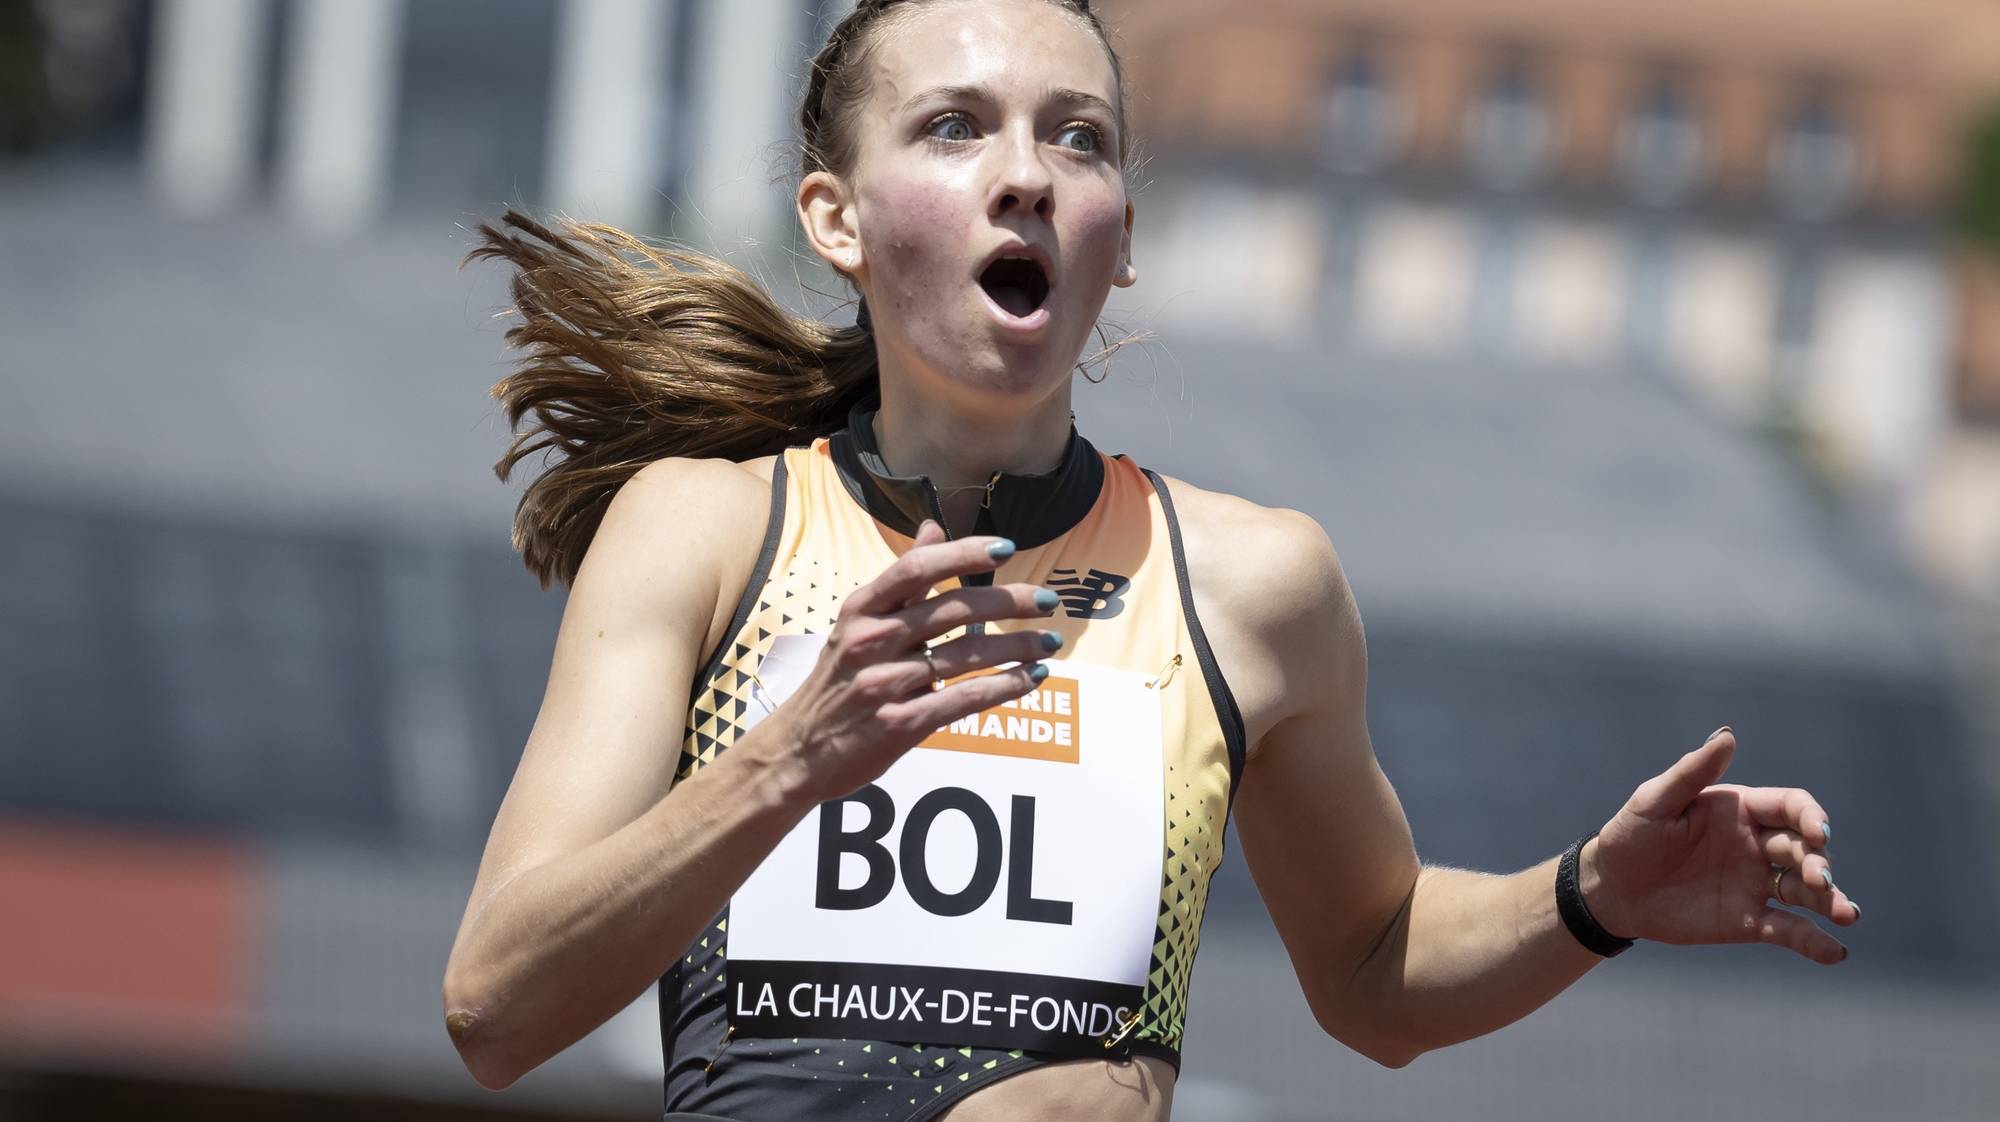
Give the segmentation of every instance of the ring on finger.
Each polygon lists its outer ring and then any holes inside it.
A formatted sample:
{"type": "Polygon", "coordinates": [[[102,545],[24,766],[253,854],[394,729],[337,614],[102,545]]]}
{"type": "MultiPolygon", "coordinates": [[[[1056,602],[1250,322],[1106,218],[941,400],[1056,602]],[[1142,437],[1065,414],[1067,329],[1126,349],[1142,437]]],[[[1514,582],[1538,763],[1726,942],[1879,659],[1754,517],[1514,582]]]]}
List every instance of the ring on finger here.
{"type": "Polygon", "coordinates": [[[1774,870],[1771,882],[1771,896],[1781,904],[1789,905],[1782,892],[1782,881],[1784,876],[1790,869],[1786,866],[1778,866],[1774,870]]]}
{"type": "Polygon", "coordinates": [[[929,670],[931,678],[931,690],[935,691],[941,688],[941,678],[934,657],[932,649],[928,644],[921,648],[921,652],[929,670]]]}

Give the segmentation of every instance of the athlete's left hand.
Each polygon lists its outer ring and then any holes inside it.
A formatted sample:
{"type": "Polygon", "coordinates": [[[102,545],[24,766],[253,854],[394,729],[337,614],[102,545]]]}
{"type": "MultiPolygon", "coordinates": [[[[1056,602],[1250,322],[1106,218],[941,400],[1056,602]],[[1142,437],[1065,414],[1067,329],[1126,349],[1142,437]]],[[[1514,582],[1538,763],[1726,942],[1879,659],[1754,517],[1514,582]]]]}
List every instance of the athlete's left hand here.
{"type": "Polygon", "coordinates": [[[1612,934],[1679,945],[1768,941],[1828,966],[1846,959],[1847,947],[1811,919],[1772,904],[1773,876],[1782,868],[1780,902],[1823,915],[1844,928],[1858,921],[1861,910],[1834,883],[1825,850],[1831,837],[1827,813],[1808,791],[1794,788],[1749,787],[1718,783],[1736,749],[1735,735],[1725,726],[1662,773],[1642,784],[1581,854],[1580,875],[1587,905],[1600,924],[1612,934]]]}

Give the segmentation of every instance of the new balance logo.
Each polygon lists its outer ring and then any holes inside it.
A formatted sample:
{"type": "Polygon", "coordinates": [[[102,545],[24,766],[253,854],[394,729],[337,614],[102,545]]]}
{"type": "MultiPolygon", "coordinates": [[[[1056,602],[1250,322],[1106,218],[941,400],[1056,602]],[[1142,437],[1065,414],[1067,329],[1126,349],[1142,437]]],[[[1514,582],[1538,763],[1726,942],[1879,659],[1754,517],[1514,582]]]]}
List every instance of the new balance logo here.
{"type": "Polygon", "coordinates": [[[1059,594],[1065,614],[1073,618],[1109,619],[1120,615],[1126,606],[1121,598],[1130,586],[1129,578],[1092,568],[1084,577],[1077,577],[1075,569],[1056,569],[1045,584],[1059,594]]]}

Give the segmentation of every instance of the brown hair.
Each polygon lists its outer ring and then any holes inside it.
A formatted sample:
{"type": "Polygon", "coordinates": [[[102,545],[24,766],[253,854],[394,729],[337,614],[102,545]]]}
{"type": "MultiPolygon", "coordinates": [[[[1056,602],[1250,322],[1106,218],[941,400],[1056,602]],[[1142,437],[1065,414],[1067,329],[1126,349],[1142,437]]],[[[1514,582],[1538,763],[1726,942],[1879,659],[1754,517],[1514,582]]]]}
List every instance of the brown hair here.
{"type": "MultiPolygon", "coordinates": [[[[519,320],[504,336],[523,356],[493,390],[516,435],[494,472],[505,482],[522,461],[540,453],[546,468],[528,485],[516,509],[511,540],[545,589],[554,579],[571,584],[613,495],[650,462],[679,455],[749,460],[839,429],[853,405],[877,392],[878,370],[874,339],[864,315],[855,327],[836,326],[788,312],[745,272],[704,254],[658,245],[608,225],[563,220],[558,231],[510,208],[498,225],[482,223],[467,262],[490,258],[512,264],[511,301],[519,320]]],[[[869,66],[892,11],[924,0],[860,0],[813,59],[799,115],[800,170],[847,174],[854,160],[856,117],[868,91],[869,66]]],[[[1122,67],[1090,0],[1049,0],[1083,19],[1105,47],[1122,94],[1122,67]]],[[[1128,155],[1122,127],[1120,160],[1128,155]]]]}

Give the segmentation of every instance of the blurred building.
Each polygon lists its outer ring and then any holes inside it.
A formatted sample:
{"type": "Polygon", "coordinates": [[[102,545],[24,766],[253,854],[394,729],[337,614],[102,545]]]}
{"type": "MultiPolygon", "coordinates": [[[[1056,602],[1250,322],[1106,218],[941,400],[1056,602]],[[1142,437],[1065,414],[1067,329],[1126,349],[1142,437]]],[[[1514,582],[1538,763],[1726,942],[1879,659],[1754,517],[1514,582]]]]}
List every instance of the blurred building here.
{"type": "MultiPolygon", "coordinates": [[[[1309,513],[1333,532],[1370,624],[1372,728],[1429,859],[1513,867],[1552,853],[1687,740],[1726,718],[1745,732],[1744,782],[1811,781],[1843,815],[1842,876],[1870,901],[1863,988],[1836,996],[1775,955],[1689,957],[1661,983],[1568,998],[1498,1045],[1382,1074],[1315,1036],[1238,861],[1217,884],[1197,1009],[1178,1118],[1322,1118],[1332,1084],[1353,1117],[1565,1116],[1614,1094],[1702,1117],[1697,1094],[1760,1095],[1775,1076],[1820,1118],[1980,1117],[1995,1088],[1975,1027],[1991,1023],[1988,895],[1991,809],[1959,702],[1966,690],[1926,588],[1878,538],[1881,513],[1908,519],[1969,588],[2000,589],[2000,448],[1976,425],[1993,380],[1990,264],[1959,271],[1943,209],[1962,178],[1953,130],[1993,88],[1991,7],[1974,1],[1686,3],[1658,12],[1546,1],[1129,0],[1112,13],[1138,89],[1141,316],[1191,374],[1175,412],[1128,368],[1077,395],[1092,439],[1176,475],[1309,513]],[[1788,1031],[1801,992],[1854,1065],[1829,1074],[1821,1041],[1788,1031]]],[[[438,985],[479,846],[535,715],[562,601],[525,575],[505,540],[512,497],[488,472],[507,436],[484,393],[503,370],[499,277],[455,270],[471,225],[512,202],[625,224],[789,271],[788,113],[806,54],[841,0],[0,0],[0,650],[0,1117],[641,1117],[658,1107],[658,1033],[645,999],[495,1101],[460,1069],[439,1024],[438,985]]]]}
{"type": "MultiPolygon", "coordinates": [[[[1139,94],[1132,111],[1155,169],[1141,207],[1160,261],[1152,289],[1202,293],[1167,305],[1164,322],[1383,354],[1478,355],[1483,363],[1613,368],[1678,381],[1730,416],[1776,429],[1863,499],[1894,511],[1912,548],[1934,571],[1983,596],[2000,596],[2000,448],[2000,265],[1955,238],[1947,216],[1961,188],[1972,122],[2000,99],[2000,16],[1977,0],[1900,4],[1791,0],[1608,12],[1574,1],[1255,0],[1226,6],[1166,0],[1108,6],[1139,94]]],[[[339,238],[393,215],[464,215],[516,199],[720,247],[790,242],[788,114],[806,48],[841,0],[685,0],[83,0],[39,6],[48,74],[41,117],[99,115],[120,104],[135,127],[124,151],[171,212],[194,216],[269,207],[291,224],[339,238]]]]}
{"type": "Polygon", "coordinates": [[[1611,10],[1577,1],[1253,0],[1227,5],[1167,0],[1115,6],[1137,98],[1132,108],[1150,155],[1141,215],[1169,272],[1150,280],[1203,292],[1175,307],[1178,319],[1371,353],[1476,356],[1482,368],[1555,365],[1672,379],[1731,416],[1788,433],[1841,484],[1896,512],[1916,553],[1967,589],[2000,598],[2000,433],[1990,427],[2000,395],[2000,293],[1992,252],[1973,252],[1950,228],[1977,115],[2000,101],[2000,12],[1976,0],[1709,3],[1611,10]],[[1229,283],[1201,285],[1219,268],[1229,283]]]}

